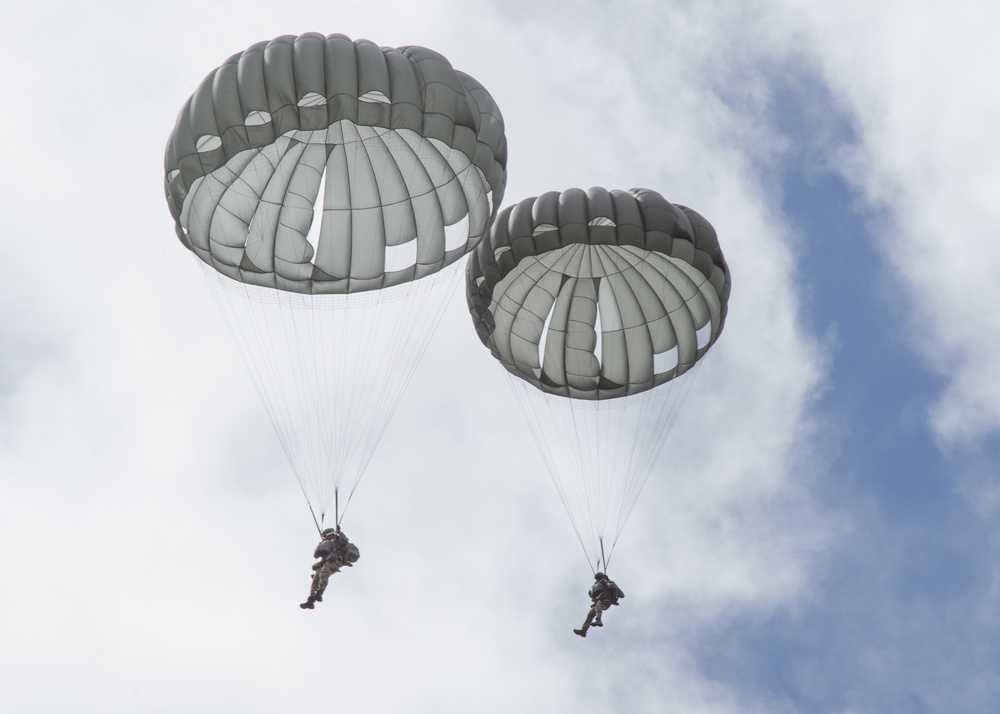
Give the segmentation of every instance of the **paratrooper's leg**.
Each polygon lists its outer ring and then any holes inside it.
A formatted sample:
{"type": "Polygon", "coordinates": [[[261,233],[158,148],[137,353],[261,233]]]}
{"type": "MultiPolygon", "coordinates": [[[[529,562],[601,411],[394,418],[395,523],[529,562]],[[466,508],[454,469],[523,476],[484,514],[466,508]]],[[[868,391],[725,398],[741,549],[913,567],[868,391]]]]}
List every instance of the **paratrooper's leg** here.
{"type": "Polygon", "coordinates": [[[310,597],[319,602],[322,602],[322,596],[328,584],[330,575],[337,571],[338,567],[335,563],[325,563],[317,572],[314,578],[310,597]]]}
{"type": "Polygon", "coordinates": [[[582,628],[578,629],[574,629],[574,633],[582,637],[586,637],[587,630],[591,627],[592,623],[596,625],[598,623],[594,621],[597,614],[596,609],[596,602],[590,609],[582,628]]]}
{"type": "Polygon", "coordinates": [[[598,600],[592,609],[595,614],[593,620],[593,626],[599,627],[603,627],[602,618],[602,613],[609,608],[609,602],[604,600],[598,600]]]}
{"type": "Polygon", "coordinates": [[[330,575],[337,570],[336,564],[330,563],[324,563],[312,574],[312,582],[309,597],[305,603],[299,605],[304,609],[314,609],[314,602],[322,602],[322,595],[326,588],[330,575]]]}

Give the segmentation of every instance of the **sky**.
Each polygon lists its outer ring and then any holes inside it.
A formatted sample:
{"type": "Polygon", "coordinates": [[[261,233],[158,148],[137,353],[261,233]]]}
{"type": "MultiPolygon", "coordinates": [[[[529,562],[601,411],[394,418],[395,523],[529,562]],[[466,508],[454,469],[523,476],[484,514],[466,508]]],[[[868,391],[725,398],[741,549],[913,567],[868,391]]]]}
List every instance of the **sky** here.
{"type": "Polygon", "coordinates": [[[995,711],[1000,705],[1000,359],[1000,201],[1000,100],[994,90],[1000,10],[984,0],[809,3],[792,0],[698,3],[672,1],[478,2],[53,2],[0,6],[3,161],[0,190],[0,710],[8,712],[237,713],[291,711],[864,714],[995,711]],[[255,42],[309,31],[433,48],[488,88],[504,115],[509,146],[507,205],[552,189],[649,187],[707,217],[717,229],[734,281],[726,329],[707,359],[617,547],[613,575],[627,597],[585,641],[571,634],[586,613],[591,575],[501,369],[477,340],[461,293],[457,291],[351,506],[348,531],[363,553],[357,566],[335,577],[316,611],[301,611],[316,534],[301,493],[197,266],[176,238],[163,193],[163,149],[181,105],[210,70],[255,42]]]}

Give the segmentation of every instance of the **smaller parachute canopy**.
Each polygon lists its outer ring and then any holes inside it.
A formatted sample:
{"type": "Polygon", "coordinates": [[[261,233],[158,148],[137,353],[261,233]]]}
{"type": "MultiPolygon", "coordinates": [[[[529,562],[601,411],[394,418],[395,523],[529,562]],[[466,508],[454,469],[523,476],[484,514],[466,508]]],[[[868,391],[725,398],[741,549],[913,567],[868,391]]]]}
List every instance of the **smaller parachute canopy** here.
{"type": "Polygon", "coordinates": [[[672,204],[651,189],[611,190],[596,188],[547,193],[518,203],[501,211],[487,238],[478,245],[467,263],[467,302],[480,339],[509,372],[546,393],[576,399],[603,400],[643,393],[687,372],[717,340],[725,323],[731,278],[714,229],[706,219],[690,208],[672,204]]]}

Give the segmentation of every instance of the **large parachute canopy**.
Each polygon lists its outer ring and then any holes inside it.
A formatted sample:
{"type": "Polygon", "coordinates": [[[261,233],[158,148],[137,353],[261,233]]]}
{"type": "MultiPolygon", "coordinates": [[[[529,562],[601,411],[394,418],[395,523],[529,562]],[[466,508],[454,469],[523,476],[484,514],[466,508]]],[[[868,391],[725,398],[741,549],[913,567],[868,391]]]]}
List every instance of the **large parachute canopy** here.
{"type": "Polygon", "coordinates": [[[344,36],[309,33],[262,42],[232,56],[203,80],[181,111],[166,146],[165,192],[181,243],[198,257],[311,506],[322,514],[345,485],[352,494],[439,319],[462,258],[485,236],[503,195],[506,178],[506,142],[500,109],[483,86],[432,50],[420,47],[388,48],[344,36]]]}
{"type": "Polygon", "coordinates": [[[219,272],[241,282],[303,293],[352,293],[404,283],[433,273],[463,257],[482,238],[505,187],[506,142],[500,112],[488,92],[474,79],[453,69],[443,56],[422,47],[387,48],[337,35],[308,34],[259,43],[232,57],[208,75],[182,109],[166,147],[166,196],[182,243],[219,272]],[[313,242],[308,236],[322,187],[321,224],[313,242]]]}
{"type": "Polygon", "coordinates": [[[729,271],[712,225],[694,210],[670,203],[655,191],[644,189],[625,191],[595,188],[550,192],[503,209],[487,237],[470,256],[466,272],[467,301],[478,336],[509,374],[529,427],[542,453],[589,560],[604,567],[692,381],[682,376],[694,368],[718,338],[724,326],[731,285],[729,271]]]}

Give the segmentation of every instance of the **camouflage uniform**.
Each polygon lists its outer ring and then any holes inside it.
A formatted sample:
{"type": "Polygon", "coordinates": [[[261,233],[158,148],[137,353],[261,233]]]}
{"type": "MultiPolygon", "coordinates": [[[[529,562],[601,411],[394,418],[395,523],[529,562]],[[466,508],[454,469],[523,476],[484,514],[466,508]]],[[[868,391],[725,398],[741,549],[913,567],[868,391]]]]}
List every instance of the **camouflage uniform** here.
{"type": "Polygon", "coordinates": [[[338,571],[343,566],[351,566],[352,562],[347,562],[347,554],[350,547],[357,554],[356,550],[339,528],[335,529],[328,529],[323,532],[323,539],[317,546],[314,552],[314,558],[321,559],[313,567],[312,583],[309,596],[306,602],[299,605],[304,609],[314,609],[314,602],[321,602],[330,576],[338,571]]]}
{"type": "Polygon", "coordinates": [[[582,628],[573,631],[584,638],[588,629],[592,626],[603,627],[602,618],[603,612],[613,605],[617,605],[619,599],[625,597],[620,588],[603,573],[598,573],[594,576],[596,581],[588,593],[591,599],[592,604],[582,628]]]}
{"type": "Polygon", "coordinates": [[[316,601],[322,601],[322,596],[327,586],[329,578],[333,573],[338,572],[342,564],[339,558],[322,562],[312,577],[312,584],[309,599],[316,601]]]}

